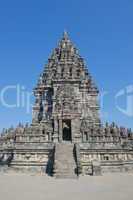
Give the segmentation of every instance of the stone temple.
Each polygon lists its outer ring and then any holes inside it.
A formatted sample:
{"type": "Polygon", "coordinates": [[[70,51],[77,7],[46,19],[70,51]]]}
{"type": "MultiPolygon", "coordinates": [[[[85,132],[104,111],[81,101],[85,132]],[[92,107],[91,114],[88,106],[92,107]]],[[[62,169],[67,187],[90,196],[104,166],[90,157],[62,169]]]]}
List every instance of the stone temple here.
{"type": "Polygon", "coordinates": [[[82,175],[100,175],[109,172],[133,172],[133,135],[131,129],[127,129],[122,127],[118,127],[115,123],[103,125],[100,120],[98,100],[97,99],[99,92],[85,64],[83,59],[79,54],[77,50],[69,38],[67,33],[65,32],[57,47],[53,51],[44,69],[34,90],[35,99],[35,103],[33,107],[33,114],[31,126],[27,124],[25,125],[19,124],[16,128],[4,129],[0,137],[0,171],[5,172],[12,171],[47,174],[59,178],[73,178],[82,175]]]}

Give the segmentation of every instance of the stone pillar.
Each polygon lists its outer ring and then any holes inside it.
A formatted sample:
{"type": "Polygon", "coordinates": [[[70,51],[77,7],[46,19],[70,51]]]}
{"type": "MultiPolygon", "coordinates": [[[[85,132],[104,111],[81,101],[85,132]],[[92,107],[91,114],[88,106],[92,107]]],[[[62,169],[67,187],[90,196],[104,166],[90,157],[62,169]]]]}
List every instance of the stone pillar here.
{"type": "Polygon", "coordinates": [[[99,161],[96,160],[92,162],[93,175],[95,176],[99,176],[102,175],[101,165],[99,161]]]}
{"type": "Polygon", "coordinates": [[[119,160],[118,159],[118,158],[117,154],[114,155],[115,161],[119,160]]]}
{"type": "Polygon", "coordinates": [[[61,143],[63,136],[63,134],[62,136],[63,132],[62,121],[62,119],[59,119],[59,140],[61,143]]]}
{"type": "Polygon", "coordinates": [[[72,119],[71,124],[72,138],[72,142],[74,142],[78,143],[82,141],[80,130],[80,121],[77,117],[77,119],[72,119]]]}
{"type": "Polygon", "coordinates": [[[49,136],[50,141],[52,141],[52,135],[50,131],[49,136]]]}
{"type": "Polygon", "coordinates": [[[53,142],[58,143],[59,139],[59,128],[58,119],[54,119],[54,131],[53,138],[53,142]]]}
{"type": "Polygon", "coordinates": [[[43,102],[42,100],[43,108],[43,120],[46,120],[47,118],[48,104],[46,97],[47,99],[47,92],[49,92],[45,89],[43,96],[43,102]]]}
{"type": "Polygon", "coordinates": [[[36,101],[34,107],[33,105],[32,118],[32,123],[38,123],[39,118],[38,120],[40,110],[41,96],[38,92],[35,96],[36,96],[36,101]]]}
{"type": "Polygon", "coordinates": [[[86,140],[84,132],[82,132],[82,142],[86,142],[86,140]]]}

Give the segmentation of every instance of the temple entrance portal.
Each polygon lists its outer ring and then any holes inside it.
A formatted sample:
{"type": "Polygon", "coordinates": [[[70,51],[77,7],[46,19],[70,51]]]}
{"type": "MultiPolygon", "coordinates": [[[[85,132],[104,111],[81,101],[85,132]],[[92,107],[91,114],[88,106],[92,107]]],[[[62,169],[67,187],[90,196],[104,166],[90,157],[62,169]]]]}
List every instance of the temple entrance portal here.
{"type": "Polygon", "coordinates": [[[71,141],[72,140],[71,127],[71,120],[63,120],[63,141],[71,141]]]}

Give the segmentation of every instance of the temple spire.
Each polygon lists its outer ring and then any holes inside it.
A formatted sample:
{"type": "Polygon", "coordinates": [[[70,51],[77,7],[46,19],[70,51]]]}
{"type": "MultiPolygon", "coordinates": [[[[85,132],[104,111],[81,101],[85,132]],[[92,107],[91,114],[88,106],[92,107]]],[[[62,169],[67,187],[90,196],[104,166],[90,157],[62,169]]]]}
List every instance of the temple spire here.
{"type": "Polygon", "coordinates": [[[68,32],[65,30],[64,29],[63,35],[63,39],[68,40],[69,39],[68,32]]]}

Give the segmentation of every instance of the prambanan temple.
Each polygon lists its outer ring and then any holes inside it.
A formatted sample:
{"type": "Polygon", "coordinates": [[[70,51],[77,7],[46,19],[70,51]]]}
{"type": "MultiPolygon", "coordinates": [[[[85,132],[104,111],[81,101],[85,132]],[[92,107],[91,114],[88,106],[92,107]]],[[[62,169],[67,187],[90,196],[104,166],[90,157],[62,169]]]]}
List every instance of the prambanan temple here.
{"type": "Polygon", "coordinates": [[[118,127],[115,123],[103,125],[100,120],[98,98],[99,91],[93,80],[83,59],[79,54],[77,50],[69,38],[68,34],[65,31],[58,45],[53,51],[43,71],[40,76],[37,84],[34,89],[35,101],[33,108],[33,115],[31,125],[25,125],[19,124],[16,128],[4,129],[0,137],[0,171],[3,172],[14,171],[19,173],[22,172],[47,174],[59,178],[72,178],[77,177],[80,175],[100,175],[109,172],[133,172],[133,135],[131,129],[127,129],[122,127],[118,127]]]}

